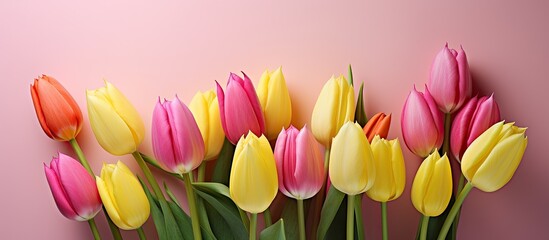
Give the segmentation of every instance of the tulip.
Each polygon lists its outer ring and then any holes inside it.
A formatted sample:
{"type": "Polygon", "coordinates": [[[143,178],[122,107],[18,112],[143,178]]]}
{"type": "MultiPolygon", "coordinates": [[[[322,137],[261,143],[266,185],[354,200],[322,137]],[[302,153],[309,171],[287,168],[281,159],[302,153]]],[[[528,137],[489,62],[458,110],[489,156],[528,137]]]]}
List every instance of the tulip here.
{"type": "Polygon", "coordinates": [[[374,136],[378,135],[382,138],[387,138],[387,136],[389,131],[391,120],[391,114],[388,115],[388,116],[383,113],[378,113],[372,117],[365,125],[363,130],[367,137],[369,142],[371,142],[374,138],[374,136]]]}
{"type": "Polygon", "coordinates": [[[469,101],[456,115],[453,121],[450,140],[451,148],[452,153],[458,161],[460,160],[467,147],[482,133],[494,124],[500,121],[500,115],[499,108],[492,96],[479,98],[476,96],[469,101]]]}
{"type": "Polygon", "coordinates": [[[333,75],[329,81],[324,85],[321,91],[313,110],[311,122],[312,131],[316,139],[327,148],[331,147],[331,142],[345,122],[354,120],[355,107],[354,96],[354,89],[343,76],[336,78],[333,75]]]}
{"type": "Polygon", "coordinates": [[[92,219],[101,209],[101,202],[96,185],[93,178],[79,162],[69,156],[59,153],[58,157],[54,157],[51,162],[49,168],[44,162],[44,168],[47,180],[56,204],[59,210],[66,218],[78,221],[86,221],[92,219]]]}
{"type": "Polygon", "coordinates": [[[348,122],[343,125],[333,141],[330,154],[329,173],[331,183],[335,188],[344,193],[350,195],[356,195],[364,192],[368,190],[373,186],[376,176],[376,172],[373,154],[369,143],[364,135],[362,127],[357,123],[348,122]]]}
{"type": "Polygon", "coordinates": [[[462,159],[461,168],[464,176],[473,186],[485,192],[493,192],[504,186],[512,177],[520,163],[528,142],[527,138],[525,135],[526,128],[520,128],[511,123],[506,123],[505,125],[503,121],[493,125],[472,142],[465,152],[462,159]]]}
{"type": "Polygon", "coordinates": [[[276,162],[278,177],[278,185],[281,192],[287,196],[296,199],[307,199],[312,197],[319,192],[324,182],[324,157],[320,145],[306,126],[299,130],[292,126],[289,129],[281,131],[277,139],[274,151],[274,157],[276,162]]]}
{"type": "Polygon", "coordinates": [[[404,105],[401,116],[401,124],[403,139],[408,148],[416,155],[422,158],[426,157],[435,149],[440,147],[443,141],[444,136],[443,115],[438,109],[428,89],[426,89],[424,94],[418,91],[414,88],[408,96],[404,105]]]}
{"type": "Polygon", "coordinates": [[[265,123],[258,97],[251,81],[245,73],[243,73],[244,79],[231,72],[227,85],[225,93],[217,81],[217,93],[221,122],[226,136],[231,143],[236,144],[242,136],[250,131],[257,135],[262,135],[265,131],[265,123]]]}
{"type": "Polygon", "coordinates": [[[424,160],[420,166],[413,181],[411,193],[412,203],[417,210],[425,216],[438,216],[443,213],[449,203],[452,193],[452,174],[449,160],[446,154],[441,157],[436,150],[424,160]]]}
{"type": "Polygon", "coordinates": [[[87,99],[88,113],[91,127],[96,138],[100,145],[108,152],[114,155],[123,155],[135,152],[142,141],[145,133],[144,125],[137,111],[122,93],[110,83],[105,81],[106,86],[102,88],[87,91],[87,99]]]}
{"type": "Polygon", "coordinates": [[[73,98],[68,92],[57,80],[50,76],[42,75],[38,79],[34,79],[34,83],[30,87],[31,94],[36,114],[42,128],[48,137],[58,141],[68,141],[75,138],[81,130],[83,119],[81,111],[75,100],[73,98]]]}
{"type": "Polygon", "coordinates": [[[266,210],[274,199],[278,190],[278,184],[277,171],[273,153],[269,142],[264,135],[258,138],[255,134],[249,132],[246,137],[242,136],[236,146],[235,152],[230,174],[229,187],[230,196],[237,206],[242,209],[253,214],[257,214],[266,210]]]}
{"type": "Polygon", "coordinates": [[[173,173],[182,174],[188,173],[196,168],[201,164],[204,157],[204,144],[200,130],[191,112],[185,104],[183,104],[177,97],[172,101],[165,100],[163,104],[158,100],[153,113],[151,130],[152,134],[152,144],[154,153],[159,163],[168,171],[173,173]]]}
{"type": "Polygon", "coordinates": [[[446,113],[452,113],[459,109],[471,96],[472,89],[472,82],[466,55],[462,47],[457,51],[449,48],[447,43],[444,48],[437,54],[431,68],[430,78],[428,82],[428,87],[432,94],[432,95],[440,110],[446,113]]]}
{"type": "Polygon", "coordinates": [[[142,226],[148,218],[150,214],[150,207],[149,202],[143,189],[137,178],[123,162],[119,161],[115,164],[104,164],[101,172],[101,176],[96,176],[96,181],[98,190],[107,212],[115,224],[120,228],[124,230],[129,230],[136,229],[142,226]]]}
{"type": "Polygon", "coordinates": [[[266,70],[262,75],[257,88],[257,94],[262,108],[265,121],[265,134],[269,140],[276,139],[282,128],[288,128],[290,124],[292,116],[291,99],[281,67],[273,71],[266,70]]]}
{"type": "Polygon", "coordinates": [[[192,113],[201,132],[204,143],[204,149],[205,155],[204,160],[213,160],[218,156],[223,144],[225,137],[221,123],[218,101],[215,91],[211,91],[203,92],[197,92],[192,99],[189,105],[189,108],[192,113]]]}
{"type": "Polygon", "coordinates": [[[405,186],[405,166],[402,151],[398,139],[389,140],[383,139],[378,135],[372,140],[371,147],[374,158],[376,174],[376,178],[372,187],[365,193],[373,200],[380,202],[384,202],[391,201],[401,196],[405,186]]]}

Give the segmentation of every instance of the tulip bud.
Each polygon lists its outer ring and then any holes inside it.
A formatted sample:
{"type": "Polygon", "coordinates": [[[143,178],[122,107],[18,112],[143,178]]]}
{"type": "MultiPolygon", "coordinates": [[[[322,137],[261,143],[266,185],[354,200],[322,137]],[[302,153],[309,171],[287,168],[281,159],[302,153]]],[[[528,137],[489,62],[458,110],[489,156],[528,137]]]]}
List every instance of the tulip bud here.
{"type": "Polygon", "coordinates": [[[166,170],[173,173],[182,174],[188,173],[196,168],[201,164],[204,157],[204,144],[200,130],[191,112],[185,104],[183,104],[177,97],[172,101],[165,100],[163,104],[158,100],[153,113],[151,133],[153,150],[158,161],[163,167],[166,170]]]}
{"type": "Polygon", "coordinates": [[[230,174],[229,187],[230,197],[238,207],[250,213],[259,213],[265,211],[273,201],[278,191],[278,182],[276,166],[272,150],[268,141],[263,135],[259,138],[250,131],[246,137],[242,136],[236,146],[230,174]]]}
{"type": "Polygon", "coordinates": [[[105,81],[106,86],[95,90],[87,90],[87,97],[88,115],[91,127],[96,138],[100,145],[108,152],[114,155],[123,155],[135,152],[142,141],[144,137],[145,133],[144,125],[137,111],[122,93],[110,83],[105,81]]]}
{"type": "Polygon", "coordinates": [[[411,193],[412,203],[417,210],[425,216],[438,216],[443,213],[449,203],[452,193],[452,174],[449,160],[446,154],[441,158],[439,154],[436,150],[424,160],[420,166],[413,181],[411,193]]]}
{"type": "Polygon", "coordinates": [[[348,122],[343,125],[333,141],[330,153],[329,172],[331,183],[335,188],[344,193],[350,195],[356,195],[364,192],[368,190],[373,186],[376,176],[374,157],[369,143],[364,134],[361,126],[357,123],[348,122]]]}
{"type": "Polygon", "coordinates": [[[526,128],[520,128],[511,123],[506,123],[505,125],[503,121],[495,124],[474,140],[464,153],[461,164],[461,168],[464,176],[473,186],[485,192],[493,192],[501,188],[510,181],[517,168],[521,161],[529,139],[525,135],[526,128]]]}
{"type": "Polygon", "coordinates": [[[307,199],[312,197],[320,191],[325,179],[324,160],[324,156],[320,146],[310,131],[306,126],[299,130],[292,126],[286,130],[282,130],[279,135],[275,146],[274,155],[277,167],[278,179],[278,183],[280,191],[287,196],[296,199],[307,199]]]}
{"type": "Polygon", "coordinates": [[[311,122],[312,131],[316,139],[327,148],[331,147],[331,142],[345,122],[354,120],[355,107],[354,96],[354,89],[342,75],[335,79],[333,75],[329,81],[324,85],[321,91],[313,110],[311,122]]]}
{"type": "Polygon", "coordinates": [[[388,140],[380,138],[380,135],[375,136],[371,144],[371,148],[373,153],[376,173],[376,178],[372,187],[365,193],[373,200],[380,202],[385,202],[397,199],[402,193],[404,189],[406,177],[405,176],[405,164],[401,148],[398,139],[388,140]]]}
{"type": "Polygon", "coordinates": [[[250,131],[257,135],[262,135],[265,131],[265,123],[260,104],[252,83],[246,74],[243,73],[244,79],[231,72],[227,85],[225,93],[217,81],[217,93],[220,112],[221,122],[226,136],[231,143],[236,144],[243,135],[250,131]]]}
{"type": "Polygon", "coordinates": [[[42,128],[48,137],[58,141],[68,141],[75,138],[81,130],[83,119],[81,111],[75,100],[73,98],[63,86],[55,79],[46,75],[42,75],[38,79],[34,79],[34,83],[30,87],[32,99],[37,117],[42,128]]]}
{"type": "Polygon", "coordinates": [[[59,153],[58,157],[54,157],[51,162],[49,167],[44,164],[44,168],[47,180],[56,204],[60,212],[68,219],[79,221],[86,221],[93,218],[101,209],[101,202],[96,185],[93,178],[79,162],[69,156],[59,153]]]}
{"type": "Polygon", "coordinates": [[[101,173],[101,177],[96,176],[96,181],[98,190],[107,212],[109,216],[118,227],[124,230],[129,230],[136,229],[142,226],[150,216],[150,207],[149,202],[143,189],[137,178],[125,164],[118,160],[117,164],[104,164],[101,173]]]}
{"type": "Polygon", "coordinates": [[[290,96],[281,67],[272,72],[268,70],[265,71],[261,77],[260,81],[257,88],[257,94],[262,108],[265,121],[265,135],[270,140],[276,139],[282,128],[288,128],[290,124],[292,116],[292,112],[290,96]]]}
{"type": "Polygon", "coordinates": [[[428,156],[434,149],[439,148],[442,144],[444,136],[443,115],[438,109],[427,88],[425,90],[425,95],[414,88],[408,96],[404,105],[401,116],[401,128],[404,141],[410,151],[422,158],[428,156]]]}
{"type": "Polygon", "coordinates": [[[223,144],[225,137],[221,123],[218,101],[217,97],[214,91],[211,90],[206,92],[197,92],[189,104],[189,108],[193,115],[200,130],[204,143],[204,147],[205,155],[204,160],[213,160],[218,156],[223,144]]]}
{"type": "Polygon", "coordinates": [[[438,53],[432,65],[428,87],[440,110],[446,113],[452,113],[457,110],[470,98],[472,90],[472,82],[466,55],[462,47],[457,51],[449,48],[447,43],[444,48],[438,53]]]}
{"type": "Polygon", "coordinates": [[[388,116],[383,113],[378,113],[372,117],[366,124],[363,129],[369,142],[373,140],[374,136],[378,135],[382,138],[387,138],[391,122],[391,114],[388,115],[388,116]]]}
{"type": "Polygon", "coordinates": [[[476,96],[468,101],[466,105],[458,111],[453,121],[450,138],[451,150],[455,158],[459,161],[466,149],[477,137],[494,124],[500,121],[500,115],[499,108],[492,96],[479,98],[476,96]]]}

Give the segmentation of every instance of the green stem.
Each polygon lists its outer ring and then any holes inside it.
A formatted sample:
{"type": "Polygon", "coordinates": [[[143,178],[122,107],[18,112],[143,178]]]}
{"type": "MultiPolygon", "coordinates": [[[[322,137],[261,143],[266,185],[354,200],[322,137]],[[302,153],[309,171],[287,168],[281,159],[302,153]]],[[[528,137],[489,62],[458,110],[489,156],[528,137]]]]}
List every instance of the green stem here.
{"type": "Polygon", "coordinates": [[[355,210],[355,218],[356,232],[357,234],[356,239],[361,240],[365,240],[364,225],[362,210],[362,199],[364,194],[362,193],[360,194],[355,195],[356,200],[355,201],[354,212],[355,210]]]}
{"type": "MultiPolygon", "coordinates": [[[[95,179],[95,175],[88,162],[85,156],[76,139],[74,138],[70,140],[69,141],[69,142],[71,146],[77,155],[80,162],[92,177],[95,179]]],[[[109,215],[105,214],[105,216],[109,225],[110,230],[115,240],[121,240],[122,238],[119,228],[113,223],[109,215]]],[[[107,213],[107,212],[104,206],[102,208],[104,212],[107,213]]]]}
{"type": "MultiPolygon", "coordinates": [[[[456,236],[461,212],[461,207],[458,211],[458,212],[454,221],[454,225],[452,229],[452,236],[456,236]]],[[[458,186],[456,193],[456,195],[460,193],[462,191],[464,183],[465,183],[465,178],[462,172],[460,175],[458,186]]]]}
{"type": "Polygon", "coordinates": [[[89,220],[88,219],[89,226],[91,230],[95,240],[100,240],[101,238],[97,228],[96,224],[94,220],[94,218],[93,218],[89,220]]]}
{"type": "Polygon", "coordinates": [[[299,226],[299,239],[302,240],[306,240],[305,222],[304,215],[304,211],[303,200],[301,199],[297,199],[297,210],[299,226]]]}
{"type": "Polygon", "coordinates": [[[79,145],[75,138],[72,139],[68,141],[77,155],[80,162],[92,177],[96,178],[95,177],[95,176],[92,169],[91,168],[82,151],[82,150],[79,145]]]}
{"type": "Polygon", "coordinates": [[[198,168],[197,181],[198,182],[204,182],[205,179],[206,165],[207,162],[205,161],[204,160],[198,168]]]}
{"type": "Polygon", "coordinates": [[[158,199],[158,200],[162,202],[166,202],[166,200],[157,182],[152,174],[152,173],[146,164],[144,160],[138,151],[137,151],[133,153],[132,154],[139,166],[143,172],[149,184],[152,188],[154,193],[158,199]]]}
{"type": "Polygon", "coordinates": [[[468,182],[460,193],[453,205],[442,227],[438,237],[438,240],[444,240],[455,218],[465,199],[471,190],[472,190],[473,186],[472,184],[468,182]]]}
{"type": "Polygon", "coordinates": [[[446,113],[445,115],[444,122],[444,138],[442,150],[444,154],[449,152],[450,140],[449,142],[450,137],[451,119],[451,115],[450,113],[446,113]]]}
{"type": "Polygon", "coordinates": [[[354,207],[355,195],[348,195],[347,200],[347,216],[346,235],[346,239],[349,240],[354,240],[354,207]]]}
{"type": "Polygon", "coordinates": [[[384,240],[388,240],[388,234],[387,217],[387,202],[381,202],[382,221],[382,239],[384,240]]]}
{"type": "Polygon", "coordinates": [[[325,151],[325,157],[324,168],[325,172],[324,176],[328,177],[328,172],[330,157],[330,148],[326,148],[325,151]]]}
{"type": "Polygon", "coordinates": [[[264,222],[265,228],[266,228],[272,225],[272,219],[271,215],[270,210],[268,207],[263,213],[264,218],[264,222]]]}
{"type": "Polygon", "coordinates": [[[427,231],[429,223],[429,216],[425,216],[425,214],[422,218],[422,223],[421,227],[420,240],[426,240],[427,236],[427,231]]]}
{"type": "Polygon", "coordinates": [[[147,239],[145,234],[142,228],[143,227],[139,227],[138,229],[137,227],[137,230],[139,237],[140,240],[145,240],[147,239]]]}
{"type": "Polygon", "coordinates": [[[198,213],[196,206],[196,201],[195,196],[192,185],[190,172],[185,174],[183,174],[188,203],[191,215],[191,220],[194,238],[195,240],[199,240],[202,239],[200,227],[200,225],[198,213]]]}
{"type": "Polygon", "coordinates": [[[257,214],[255,213],[251,213],[250,225],[249,236],[249,240],[255,240],[256,238],[257,219],[257,214]]]}

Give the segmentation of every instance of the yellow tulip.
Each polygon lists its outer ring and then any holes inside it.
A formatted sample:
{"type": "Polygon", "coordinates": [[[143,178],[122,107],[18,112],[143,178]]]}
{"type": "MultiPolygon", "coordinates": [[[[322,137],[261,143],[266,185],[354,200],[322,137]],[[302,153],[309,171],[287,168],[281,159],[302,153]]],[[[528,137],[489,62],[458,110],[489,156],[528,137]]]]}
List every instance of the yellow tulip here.
{"type": "Polygon", "coordinates": [[[333,186],[340,191],[349,195],[354,195],[362,193],[368,190],[373,186],[376,176],[374,157],[369,143],[361,127],[358,123],[347,122],[342,126],[340,131],[334,138],[330,154],[329,173],[330,179],[333,186]]]}
{"type": "Polygon", "coordinates": [[[210,90],[203,93],[201,92],[197,92],[192,99],[189,105],[189,108],[193,114],[199,128],[204,141],[205,151],[205,160],[213,160],[217,157],[222,147],[225,137],[221,122],[218,101],[217,97],[214,91],[210,90]]]}
{"type": "Polygon", "coordinates": [[[259,213],[265,211],[273,201],[278,191],[278,182],[276,166],[273,153],[269,142],[264,135],[259,138],[249,131],[246,138],[241,137],[236,146],[235,152],[230,174],[229,189],[232,200],[242,209],[251,213],[259,213]]]}
{"type": "Polygon", "coordinates": [[[475,187],[486,192],[493,192],[504,186],[512,177],[521,161],[523,155],[527,145],[528,140],[525,134],[526,128],[520,128],[511,123],[506,123],[505,125],[503,121],[495,124],[483,133],[475,140],[471,144],[464,153],[461,163],[461,169],[466,179],[475,187]]]}
{"type": "Polygon", "coordinates": [[[312,115],[311,124],[312,131],[316,139],[326,147],[329,148],[331,144],[332,138],[334,138],[343,124],[348,121],[353,121],[355,110],[354,89],[342,75],[336,78],[333,75],[329,81],[324,85],[314,107],[312,115]]]}
{"type": "Polygon", "coordinates": [[[143,189],[137,178],[125,164],[120,161],[116,164],[104,164],[101,173],[100,177],[96,176],[96,182],[99,194],[106,210],[108,214],[116,225],[120,228],[126,230],[136,229],[142,226],[150,216],[150,207],[149,202],[143,189]]]}
{"type": "Polygon", "coordinates": [[[441,215],[448,205],[452,194],[452,174],[449,160],[446,154],[441,158],[437,150],[436,150],[424,160],[420,166],[413,181],[411,193],[412,202],[415,208],[425,216],[429,216],[429,217],[441,215]]]}
{"type": "Polygon", "coordinates": [[[292,116],[291,99],[281,67],[273,71],[266,70],[262,75],[256,90],[262,109],[265,120],[266,129],[265,133],[268,139],[271,140],[275,140],[283,128],[286,129],[290,126],[292,116]]]}
{"type": "Polygon", "coordinates": [[[405,186],[405,164],[400,144],[398,139],[388,140],[380,138],[377,134],[371,143],[371,147],[374,157],[376,174],[376,178],[372,187],[365,193],[373,200],[380,202],[386,202],[399,198],[403,191],[405,186]]]}
{"type": "Polygon", "coordinates": [[[87,91],[87,101],[88,113],[91,127],[96,138],[99,143],[105,150],[114,155],[123,155],[135,152],[145,136],[145,130],[144,125],[137,111],[122,93],[110,83],[105,81],[106,86],[102,88],[87,91]]]}

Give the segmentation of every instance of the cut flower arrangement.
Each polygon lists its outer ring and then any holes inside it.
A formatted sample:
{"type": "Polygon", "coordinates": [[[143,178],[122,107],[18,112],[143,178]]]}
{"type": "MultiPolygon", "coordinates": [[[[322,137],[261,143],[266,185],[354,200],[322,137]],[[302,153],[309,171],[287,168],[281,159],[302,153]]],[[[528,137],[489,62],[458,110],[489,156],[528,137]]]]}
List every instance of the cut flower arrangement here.
{"type": "Polygon", "coordinates": [[[364,195],[381,204],[382,239],[388,239],[387,203],[402,196],[405,186],[405,162],[401,148],[401,142],[422,161],[411,186],[411,201],[422,217],[418,224],[416,239],[456,239],[461,206],[473,187],[485,192],[495,192],[509,182],[521,161],[527,145],[526,129],[500,119],[499,107],[493,96],[472,96],[472,81],[465,51],[451,49],[446,45],[436,56],[423,92],[412,88],[403,106],[401,117],[402,139],[387,139],[392,114],[379,113],[369,118],[365,115],[362,84],[356,97],[351,66],[347,77],[333,77],[326,82],[317,99],[309,125],[298,127],[291,125],[292,115],[291,100],[281,68],[264,72],[256,89],[247,74],[238,75],[231,73],[224,89],[217,81],[214,90],[197,93],[187,105],[176,96],[171,100],[158,100],[153,110],[151,131],[153,155],[138,151],[147,130],[139,114],[122,92],[109,82],[99,89],[87,91],[86,96],[89,121],[95,137],[102,148],[114,156],[131,154],[143,172],[143,178],[136,176],[121,160],[114,164],[104,163],[100,173],[94,173],[76,139],[84,123],[82,112],[70,93],[53,77],[42,74],[29,88],[40,125],[49,138],[72,145],[75,159],[68,153],[59,153],[43,168],[55,202],[62,215],[69,219],[88,222],[94,239],[101,239],[94,218],[98,212],[104,211],[113,239],[123,239],[119,230],[136,230],[141,240],[147,237],[141,226],[152,216],[158,239],[364,239],[362,204],[364,195]],[[163,170],[166,174],[180,180],[186,191],[187,213],[183,210],[179,201],[167,185],[157,181],[151,171],[151,167],[163,170]],[[258,215],[264,218],[264,229],[258,229],[258,215]],[[206,174],[206,165],[212,165],[212,174],[206,174]]]}

